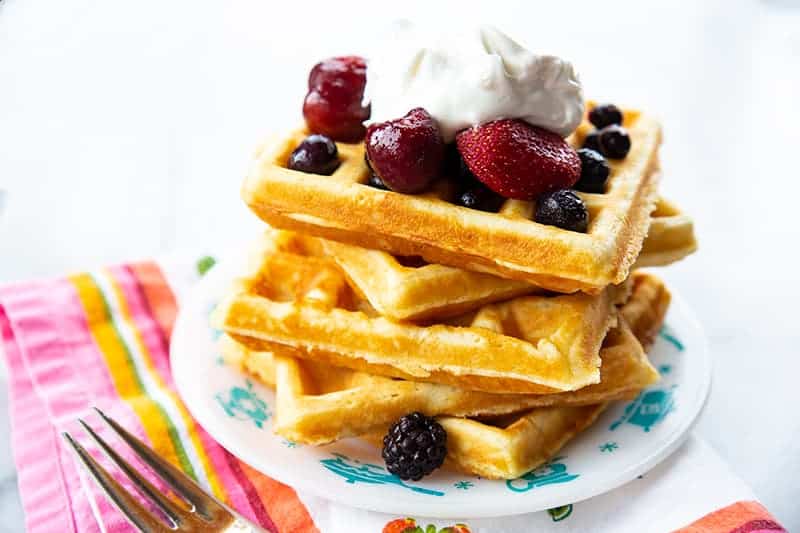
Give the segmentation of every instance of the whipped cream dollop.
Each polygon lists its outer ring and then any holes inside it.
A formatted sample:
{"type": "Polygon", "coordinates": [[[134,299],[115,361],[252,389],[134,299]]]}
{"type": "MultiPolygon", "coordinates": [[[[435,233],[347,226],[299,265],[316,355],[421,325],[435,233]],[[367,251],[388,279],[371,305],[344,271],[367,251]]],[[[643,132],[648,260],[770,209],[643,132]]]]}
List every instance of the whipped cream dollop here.
{"type": "Polygon", "coordinates": [[[396,33],[395,37],[383,50],[371,57],[368,64],[366,94],[372,105],[372,122],[380,122],[401,117],[414,107],[424,107],[437,121],[447,142],[453,141],[457,132],[468,127],[504,118],[518,118],[566,137],[576,129],[584,114],[584,103],[581,84],[571,63],[555,56],[533,54],[494,27],[484,26],[454,34],[444,33],[425,35],[406,25],[396,33]]]}

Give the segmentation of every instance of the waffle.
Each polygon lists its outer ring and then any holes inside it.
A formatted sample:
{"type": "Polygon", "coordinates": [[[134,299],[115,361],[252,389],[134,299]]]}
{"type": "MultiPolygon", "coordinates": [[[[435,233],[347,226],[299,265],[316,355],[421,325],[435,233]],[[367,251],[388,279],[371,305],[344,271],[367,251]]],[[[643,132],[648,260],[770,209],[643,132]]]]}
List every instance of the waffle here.
{"type": "Polygon", "coordinates": [[[626,300],[627,284],[609,287],[596,296],[584,294],[524,296],[485,306],[473,313],[447,321],[424,324],[392,321],[378,315],[366,300],[361,297],[335,262],[315,250],[319,242],[294,233],[268,230],[255,251],[247,274],[240,279],[230,295],[222,300],[212,315],[214,324],[250,348],[268,350],[276,343],[292,348],[296,356],[381,375],[420,381],[436,382],[473,390],[493,392],[546,393],[575,390],[600,381],[600,348],[607,331],[616,321],[616,304],[626,300]]]}
{"type": "MultiPolygon", "coordinates": [[[[580,406],[554,406],[534,409],[521,414],[513,414],[480,420],[450,416],[436,417],[448,433],[448,452],[447,461],[450,466],[468,473],[492,479],[515,479],[540,466],[550,459],[571,439],[594,422],[607,406],[608,401],[594,405],[580,406]]],[[[646,350],[650,348],[661,326],[671,299],[669,292],[661,281],[649,275],[634,272],[632,293],[629,300],[621,309],[622,323],[627,324],[646,350]]]]}
{"type": "Polygon", "coordinates": [[[592,424],[607,407],[608,402],[594,405],[538,408],[519,415],[511,415],[480,420],[447,416],[437,418],[448,434],[448,450],[446,460],[449,467],[489,479],[515,479],[541,466],[557,454],[560,449],[581,432],[592,424]]]}
{"type": "Polygon", "coordinates": [[[697,247],[692,218],[680,210],[678,206],[662,198],[657,201],[655,209],[651,215],[651,224],[640,254],[635,264],[636,267],[662,266],[676,262],[696,251],[697,247]]]}
{"type": "MultiPolygon", "coordinates": [[[[242,189],[242,198],[258,216],[273,226],[373,249],[379,249],[403,256],[421,256],[428,262],[490,273],[503,278],[522,280],[558,292],[584,291],[597,294],[609,284],[617,284],[626,279],[641,249],[655,201],[659,170],[657,154],[661,136],[660,124],[652,117],[634,110],[626,110],[624,123],[632,139],[632,149],[623,161],[610,161],[611,171],[606,194],[580,193],[589,210],[589,228],[585,235],[534,222],[531,218],[535,205],[531,202],[507,200],[497,213],[468,209],[449,202],[448,180],[440,180],[427,195],[408,195],[380,190],[367,186],[369,171],[364,163],[364,144],[338,144],[341,165],[330,177],[298,172],[286,168],[287,157],[309,132],[300,129],[277,141],[265,144],[259,151],[242,189]]],[[[570,138],[572,145],[579,146],[591,126],[586,120],[570,138]]]]}
{"type": "MultiPolygon", "coordinates": [[[[543,291],[528,283],[500,278],[491,275],[435,264],[424,263],[418,258],[396,257],[384,251],[372,250],[324,239],[322,244],[326,252],[331,255],[369,302],[381,315],[400,320],[416,320],[434,317],[439,318],[458,315],[489,303],[506,300],[513,297],[543,291]]],[[[661,266],[678,260],[692,252],[696,247],[691,218],[684,214],[673,204],[663,199],[658,199],[649,232],[636,266],[661,266]]]]}
{"type": "Polygon", "coordinates": [[[307,444],[322,444],[346,437],[357,436],[383,429],[399,417],[409,412],[420,411],[427,415],[480,416],[508,414],[542,406],[581,406],[626,398],[658,380],[658,375],[647,360],[638,338],[650,339],[662,322],[670,296],[657,278],[635,273],[635,290],[623,309],[627,320],[636,325],[636,337],[625,320],[607,335],[601,351],[601,382],[576,391],[544,395],[497,394],[465,390],[445,385],[391,379],[291,356],[293,350],[276,344],[271,351],[252,351],[227,336],[221,337],[220,346],[225,361],[276,388],[277,413],[275,431],[290,440],[307,444]]]}

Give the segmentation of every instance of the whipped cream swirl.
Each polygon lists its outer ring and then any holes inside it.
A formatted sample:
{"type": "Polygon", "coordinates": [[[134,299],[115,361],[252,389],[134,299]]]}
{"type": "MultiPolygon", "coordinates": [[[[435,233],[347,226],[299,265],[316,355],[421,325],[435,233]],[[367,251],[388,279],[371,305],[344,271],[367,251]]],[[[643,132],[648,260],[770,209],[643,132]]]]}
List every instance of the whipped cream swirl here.
{"type": "Polygon", "coordinates": [[[372,102],[372,122],[379,122],[401,117],[414,107],[424,107],[437,121],[447,142],[453,141],[457,132],[468,127],[504,118],[516,118],[557,133],[565,137],[575,130],[585,112],[582,87],[571,63],[558,57],[532,53],[495,28],[483,26],[466,32],[426,37],[407,27],[383,50],[371,58],[368,65],[366,95],[372,102]]]}

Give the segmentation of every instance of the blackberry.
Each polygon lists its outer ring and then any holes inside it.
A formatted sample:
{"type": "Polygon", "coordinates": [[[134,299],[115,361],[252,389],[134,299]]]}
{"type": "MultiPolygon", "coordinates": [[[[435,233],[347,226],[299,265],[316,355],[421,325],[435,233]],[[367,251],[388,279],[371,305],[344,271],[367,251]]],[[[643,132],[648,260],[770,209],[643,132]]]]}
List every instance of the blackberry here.
{"type": "Polygon", "coordinates": [[[446,447],[447,435],[443,427],[432,418],[426,416],[419,412],[414,412],[402,417],[390,427],[388,434],[383,438],[383,445],[382,456],[390,473],[397,475],[400,479],[417,481],[442,465],[446,454],[446,447]]]}
{"type": "Polygon", "coordinates": [[[317,134],[312,134],[304,139],[296,149],[291,154],[288,161],[288,168],[298,171],[309,173],[324,175],[330,175],[339,165],[338,151],[335,143],[329,138],[323,135],[317,134]]]}
{"type": "Polygon", "coordinates": [[[595,107],[589,112],[588,117],[589,120],[596,128],[601,129],[609,125],[614,124],[621,125],[623,120],[623,113],[618,107],[612,104],[603,104],[595,107]]]}
{"type": "Polygon", "coordinates": [[[542,224],[550,225],[576,232],[586,232],[588,225],[588,211],[582,199],[571,190],[561,189],[541,196],[536,203],[535,221],[542,224]]]}
{"type": "Polygon", "coordinates": [[[577,151],[581,161],[581,175],[579,181],[573,186],[577,190],[593,193],[604,193],[606,181],[609,175],[610,170],[608,164],[603,156],[597,151],[586,148],[582,148],[577,151]]]}

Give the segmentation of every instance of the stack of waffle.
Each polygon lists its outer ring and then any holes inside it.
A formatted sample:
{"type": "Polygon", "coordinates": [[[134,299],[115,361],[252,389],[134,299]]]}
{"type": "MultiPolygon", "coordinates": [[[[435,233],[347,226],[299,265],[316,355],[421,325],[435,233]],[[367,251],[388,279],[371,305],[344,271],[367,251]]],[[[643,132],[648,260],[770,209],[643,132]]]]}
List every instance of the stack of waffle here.
{"type": "MultiPolygon", "coordinates": [[[[308,133],[301,130],[263,146],[243,187],[243,199],[267,225],[240,277],[213,314],[214,325],[223,330],[222,349],[227,361],[276,389],[275,432],[295,442],[318,445],[344,438],[381,436],[400,416],[417,411],[436,418],[447,432],[447,462],[451,467],[489,478],[514,479],[546,461],[596,419],[611,401],[631,398],[659,378],[645,355],[669,307],[670,294],[660,280],[635,268],[663,265],[682,259],[696,248],[691,219],[658,195],[660,126],[644,113],[629,110],[624,113],[633,148],[624,160],[612,161],[606,194],[579,193],[589,208],[589,231],[576,233],[532,222],[533,203],[508,199],[497,213],[470,210],[447,201],[448,180],[443,179],[427,194],[410,196],[369,187],[363,144],[338,144],[341,166],[329,177],[286,169],[287,157],[308,133]]],[[[579,147],[589,127],[587,122],[568,140],[579,147]]]]}

